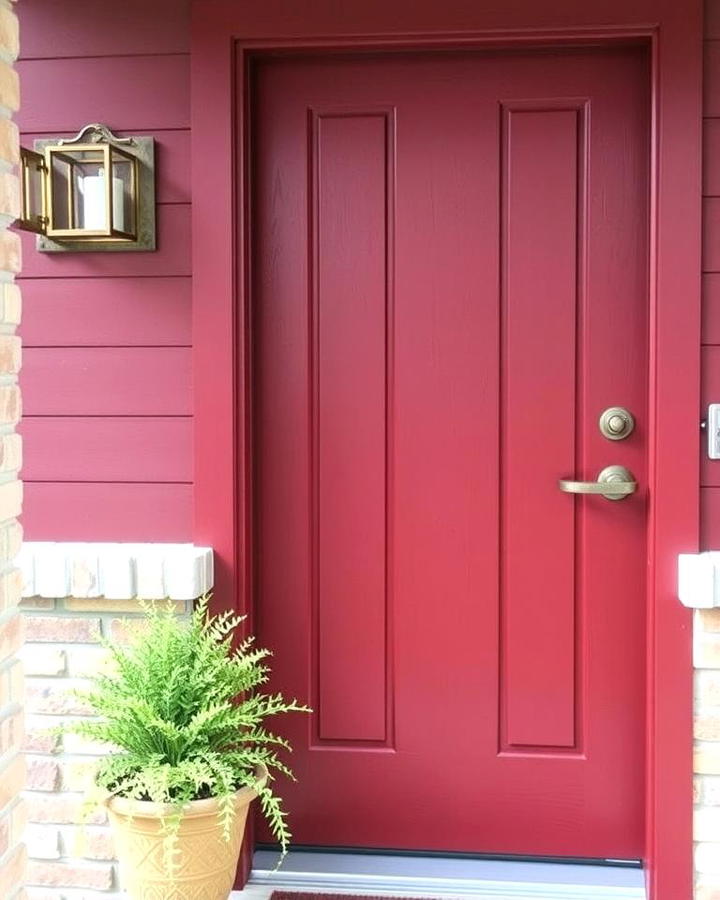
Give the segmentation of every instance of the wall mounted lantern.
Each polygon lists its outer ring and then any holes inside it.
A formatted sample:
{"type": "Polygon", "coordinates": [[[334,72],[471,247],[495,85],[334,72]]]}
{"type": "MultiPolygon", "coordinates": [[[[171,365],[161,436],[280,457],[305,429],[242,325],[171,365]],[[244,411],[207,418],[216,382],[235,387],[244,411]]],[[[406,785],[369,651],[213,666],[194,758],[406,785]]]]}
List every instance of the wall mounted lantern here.
{"type": "Polygon", "coordinates": [[[38,233],[38,249],[45,252],[147,250],[155,250],[155,210],[154,139],[150,137],[117,137],[105,125],[89,124],[72,139],[43,139],[34,142],[34,150],[21,148],[22,190],[22,217],[17,223],[20,228],[38,233]]]}

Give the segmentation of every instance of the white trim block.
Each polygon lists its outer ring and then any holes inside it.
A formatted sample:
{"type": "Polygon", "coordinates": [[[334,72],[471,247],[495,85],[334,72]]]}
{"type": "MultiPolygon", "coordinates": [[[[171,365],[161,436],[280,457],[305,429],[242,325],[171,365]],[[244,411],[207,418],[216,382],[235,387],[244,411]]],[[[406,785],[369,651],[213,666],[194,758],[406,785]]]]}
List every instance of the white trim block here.
{"type": "Polygon", "coordinates": [[[714,551],[708,551],[703,553],[693,554],[680,554],[678,558],[678,596],[682,604],[689,608],[701,609],[720,606],[720,552],[714,551]]]}
{"type": "Polygon", "coordinates": [[[157,599],[190,600],[198,598],[212,589],[214,582],[213,549],[190,544],[70,543],[25,542],[17,560],[23,574],[23,597],[61,598],[69,596],[83,598],[106,597],[110,599],[157,599]]]}

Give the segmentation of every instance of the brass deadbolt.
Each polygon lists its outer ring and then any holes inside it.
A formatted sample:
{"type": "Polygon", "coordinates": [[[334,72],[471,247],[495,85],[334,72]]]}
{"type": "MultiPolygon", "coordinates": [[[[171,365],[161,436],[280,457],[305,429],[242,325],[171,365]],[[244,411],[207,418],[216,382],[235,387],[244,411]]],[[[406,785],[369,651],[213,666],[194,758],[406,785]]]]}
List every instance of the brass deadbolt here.
{"type": "Polygon", "coordinates": [[[628,410],[622,407],[610,407],[601,414],[599,421],[599,428],[603,436],[608,439],[616,441],[625,439],[631,434],[635,426],[634,418],[628,410]]]}

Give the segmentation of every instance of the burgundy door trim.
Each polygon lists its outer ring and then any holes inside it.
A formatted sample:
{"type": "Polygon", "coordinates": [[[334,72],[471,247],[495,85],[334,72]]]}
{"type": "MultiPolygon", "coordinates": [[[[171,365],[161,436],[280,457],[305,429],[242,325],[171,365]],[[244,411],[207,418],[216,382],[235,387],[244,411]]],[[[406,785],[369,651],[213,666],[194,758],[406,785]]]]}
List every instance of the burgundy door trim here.
{"type": "Polygon", "coordinates": [[[691,618],[675,598],[676,554],[698,550],[698,435],[700,324],[700,244],[702,14],[700,0],[681,5],[671,0],[607,0],[602,4],[569,4],[564,0],[515,0],[501,11],[470,7],[462,0],[437,4],[412,0],[360,4],[351,22],[345,4],[269,0],[241,5],[233,0],[194,0],[192,30],[193,265],[194,291],[195,482],[194,541],[216,549],[216,604],[251,612],[251,397],[249,354],[247,151],[248,125],[245,74],[248,55],[261,51],[543,45],[645,41],[652,47],[652,90],[650,258],[650,372],[647,645],[647,865],[650,900],[673,900],[692,896],[692,697],[691,618]]]}

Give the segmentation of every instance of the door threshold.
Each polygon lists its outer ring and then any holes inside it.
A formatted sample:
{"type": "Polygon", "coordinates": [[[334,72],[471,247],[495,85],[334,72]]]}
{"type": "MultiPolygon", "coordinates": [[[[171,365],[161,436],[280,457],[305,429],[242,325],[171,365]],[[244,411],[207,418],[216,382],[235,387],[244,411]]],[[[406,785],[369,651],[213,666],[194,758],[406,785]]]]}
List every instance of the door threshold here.
{"type": "Polygon", "coordinates": [[[260,849],[254,854],[252,870],[246,890],[231,897],[247,900],[265,900],[273,890],[288,890],[402,897],[479,897],[488,900],[646,900],[644,872],[640,869],[621,866],[455,858],[291,851],[280,869],[275,871],[278,854],[260,849]]]}

